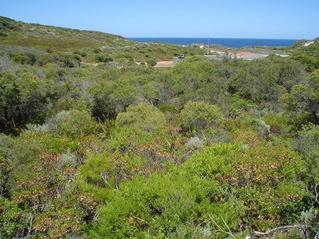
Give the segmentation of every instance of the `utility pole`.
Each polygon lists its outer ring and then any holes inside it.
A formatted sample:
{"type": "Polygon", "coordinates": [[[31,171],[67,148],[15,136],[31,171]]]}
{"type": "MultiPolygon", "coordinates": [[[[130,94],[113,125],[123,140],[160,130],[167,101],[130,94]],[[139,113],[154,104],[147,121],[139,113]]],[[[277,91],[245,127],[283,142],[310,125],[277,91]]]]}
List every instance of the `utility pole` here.
{"type": "Polygon", "coordinates": [[[208,51],[207,55],[210,55],[210,39],[208,37],[208,51]]]}

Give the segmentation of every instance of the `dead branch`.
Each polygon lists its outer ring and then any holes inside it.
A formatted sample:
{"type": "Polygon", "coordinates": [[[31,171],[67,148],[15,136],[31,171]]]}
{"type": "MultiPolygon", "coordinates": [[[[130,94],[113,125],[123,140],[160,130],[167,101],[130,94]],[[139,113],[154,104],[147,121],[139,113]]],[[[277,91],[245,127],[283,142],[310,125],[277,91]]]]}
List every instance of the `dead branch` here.
{"type": "Polygon", "coordinates": [[[33,216],[31,212],[29,215],[29,225],[27,234],[26,238],[29,238],[31,234],[32,230],[33,222],[33,216]]]}
{"type": "Polygon", "coordinates": [[[227,234],[230,238],[235,238],[234,234],[231,231],[225,220],[222,218],[221,218],[223,222],[226,227],[227,230],[223,229],[223,227],[218,224],[211,215],[210,218],[210,219],[214,224],[217,228],[217,231],[220,232],[227,234]]]}
{"type": "Polygon", "coordinates": [[[319,205],[319,184],[316,184],[315,187],[315,200],[319,205]]]}
{"type": "Polygon", "coordinates": [[[283,232],[287,232],[292,229],[298,229],[304,233],[305,231],[305,226],[301,224],[297,224],[295,225],[291,225],[283,226],[271,229],[265,232],[261,232],[257,231],[252,232],[252,234],[246,237],[246,239],[250,239],[261,238],[269,237],[273,235],[278,232],[285,233],[283,232]]]}

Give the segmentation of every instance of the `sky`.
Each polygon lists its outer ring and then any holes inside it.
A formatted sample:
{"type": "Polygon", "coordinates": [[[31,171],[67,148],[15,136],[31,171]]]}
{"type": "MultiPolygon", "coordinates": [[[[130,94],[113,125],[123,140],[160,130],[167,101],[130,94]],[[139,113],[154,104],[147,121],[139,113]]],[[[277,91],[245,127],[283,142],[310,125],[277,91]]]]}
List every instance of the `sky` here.
{"type": "Polygon", "coordinates": [[[128,37],[205,37],[228,38],[253,38],[276,39],[311,39],[319,37],[319,0],[0,0],[0,15],[31,23],[68,27],[86,30],[94,30],[116,34],[128,37]]]}

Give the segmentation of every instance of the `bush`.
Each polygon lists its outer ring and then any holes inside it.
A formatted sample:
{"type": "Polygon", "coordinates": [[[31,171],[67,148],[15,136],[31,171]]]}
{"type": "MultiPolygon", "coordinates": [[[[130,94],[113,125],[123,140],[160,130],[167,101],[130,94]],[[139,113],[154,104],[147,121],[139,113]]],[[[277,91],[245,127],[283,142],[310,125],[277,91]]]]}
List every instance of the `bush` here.
{"type": "Polygon", "coordinates": [[[25,71],[14,73],[0,72],[0,123],[0,131],[8,133],[16,133],[28,123],[43,123],[48,109],[48,105],[50,98],[50,88],[48,82],[39,79],[33,72],[25,71]]]}
{"type": "Polygon", "coordinates": [[[11,201],[4,198],[0,197],[0,237],[3,238],[16,238],[21,237],[21,234],[22,236],[26,227],[27,229],[28,223],[28,213],[27,213],[20,209],[16,203],[12,202],[11,201]]]}
{"type": "Polygon", "coordinates": [[[129,80],[124,80],[122,79],[114,84],[112,93],[110,96],[110,100],[113,107],[114,105],[115,112],[118,113],[123,111],[130,105],[136,102],[137,98],[137,92],[136,87],[133,82],[127,81],[129,80]]]}
{"type": "Polygon", "coordinates": [[[282,98],[282,100],[285,104],[286,108],[286,112],[287,112],[291,122],[292,123],[298,126],[302,125],[304,123],[311,122],[309,123],[319,124],[319,70],[311,74],[309,78],[305,83],[296,85],[292,87],[290,94],[285,94],[282,98]]]}
{"type": "Polygon", "coordinates": [[[319,183],[319,126],[317,125],[310,124],[305,126],[304,126],[302,130],[299,132],[297,137],[295,141],[295,147],[298,152],[300,152],[304,159],[306,163],[307,167],[307,176],[312,184],[315,183],[319,183]]]}
{"type": "Polygon", "coordinates": [[[77,203],[77,199],[70,195],[71,184],[76,173],[76,168],[79,162],[79,156],[74,151],[78,150],[79,144],[74,140],[69,140],[64,137],[59,137],[46,133],[26,130],[17,138],[15,138],[10,155],[9,188],[9,192],[6,196],[10,199],[7,202],[2,200],[2,196],[0,196],[0,217],[1,233],[2,228],[12,235],[7,238],[16,237],[18,238],[25,237],[29,230],[30,237],[36,235],[40,238],[59,238],[67,236],[70,233],[79,233],[81,228],[83,215],[82,210],[77,203]],[[17,222],[15,226],[13,222],[17,222]]]}
{"type": "Polygon", "coordinates": [[[206,103],[202,102],[188,102],[184,107],[184,108],[181,112],[180,116],[181,122],[181,126],[185,129],[189,131],[199,131],[204,130],[208,128],[215,128],[221,125],[221,124],[223,120],[223,116],[218,107],[214,105],[210,105],[206,103]]]}
{"type": "Polygon", "coordinates": [[[221,238],[226,236],[226,234],[218,230],[212,220],[224,228],[234,229],[239,225],[241,210],[241,206],[237,203],[229,201],[218,200],[217,198],[222,198],[222,194],[216,182],[207,180],[196,176],[192,177],[184,175],[155,175],[149,178],[138,178],[121,186],[121,190],[117,192],[108,205],[101,208],[99,221],[93,229],[90,234],[92,238],[194,238],[203,238],[206,230],[212,238],[221,238]]]}
{"type": "Polygon", "coordinates": [[[202,152],[198,153],[184,163],[184,169],[189,173],[214,180],[218,181],[223,188],[227,188],[237,200],[245,205],[243,222],[247,227],[252,226],[264,230],[274,226],[275,220],[280,225],[295,223],[299,219],[297,215],[301,213],[304,207],[310,206],[302,203],[302,200],[310,196],[307,192],[306,185],[299,178],[305,171],[305,166],[296,153],[282,146],[258,146],[250,149],[246,149],[238,145],[225,144],[209,147],[202,152]]]}
{"type": "Polygon", "coordinates": [[[6,56],[0,56],[0,71],[5,72],[3,71],[13,72],[17,70],[17,66],[12,63],[10,59],[6,56]]]}
{"type": "Polygon", "coordinates": [[[154,66],[157,64],[156,60],[153,58],[149,59],[147,59],[146,62],[148,65],[153,67],[154,66]]]}
{"type": "Polygon", "coordinates": [[[274,56],[248,63],[243,63],[239,69],[232,76],[228,84],[228,89],[230,93],[236,93],[243,98],[253,101],[255,103],[270,103],[273,108],[278,106],[273,104],[284,94],[290,91],[293,85],[300,83],[304,80],[305,73],[301,64],[288,58],[283,58],[274,56]]]}
{"type": "Polygon", "coordinates": [[[62,111],[52,118],[48,120],[48,121],[44,127],[45,128],[54,133],[61,135],[65,135],[71,137],[79,137],[91,134],[93,133],[97,126],[97,124],[91,117],[87,112],[75,110],[71,110],[69,111],[62,111]]]}
{"type": "Polygon", "coordinates": [[[143,95],[147,100],[149,102],[153,104],[157,105],[163,100],[164,92],[163,86],[162,84],[155,81],[148,81],[144,86],[143,91],[143,95]]]}
{"type": "Polygon", "coordinates": [[[0,198],[3,197],[8,197],[9,195],[10,188],[9,187],[9,174],[11,170],[11,166],[10,161],[11,160],[10,155],[12,150],[13,140],[12,138],[5,135],[0,134],[0,198]]]}
{"type": "Polygon", "coordinates": [[[129,106],[126,112],[120,113],[118,115],[116,120],[117,124],[121,127],[129,127],[141,129],[147,131],[154,131],[154,130],[163,128],[165,126],[166,122],[164,114],[160,111],[154,106],[149,104],[143,103],[140,104],[135,106],[129,106]]]}
{"type": "Polygon", "coordinates": [[[306,186],[300,181],[298,175],[304,170],[303,165],[298,156],[288,149],[281,146],[275,146],[270,148],[261,146],[257,148],[246,150],[237,145],[224,144],[209,147],[193,156],[181,166],[172,167],[168,173],[154,174],[148,178],[138,177],[128,182],[122,184],[120,188],[105,206],[99,212],[100,218],[91,232],[92,238],[143,238],[147,237],[154,238],[206,238],[224,238],[230,233],[252,227],[264,230],[272,226],[275,221],[278,226],[282,224],[293,223],[298,220],[297,216],[306,205],[302,204],[302,199],[307,196],[306,186]]]}
{"type": "Polygon", "coordinates": [[[116,108],[110,98],[110,94],[112,93],[112,86],[104,85],[98,85],[98,87],[94,88],[92,94],[94,98],[93,103],[92,112],[92,116],[95,118],[100,121],[104,121],[108,119],[115,119],[116,117],[116,108]]]}
{"type": "Polygon", "coordinates": [[[188,57],[173,68],[171,79],[168,83],[171,87],[172,91],[177,95],[180,100],[184,103],[190,100],[193,101],[201,101],[210,102],[216,104],[224,102],[227,92],[224,68],[226,67],[221,62],[211,61],[204,57],[188,57]]]}
{"type": "Polygon", "coordinates": [[[96,61],[104,63],[112,62],[113,60],[111,57],[103,55],[97,55],[96,57],[96,61]]]}

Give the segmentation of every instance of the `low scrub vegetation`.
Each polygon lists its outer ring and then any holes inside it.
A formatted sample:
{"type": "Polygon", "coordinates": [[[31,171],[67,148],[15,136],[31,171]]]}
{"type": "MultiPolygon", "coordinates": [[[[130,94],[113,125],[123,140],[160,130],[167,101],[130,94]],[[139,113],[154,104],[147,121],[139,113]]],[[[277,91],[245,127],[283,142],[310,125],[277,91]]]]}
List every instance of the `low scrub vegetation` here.
{"type": "Polygon", "coordinates": [[[92,32],[88,32],[21,23],[0,17],[0,238],[248,238],[256,238],[263,232],[275,238],[313,238],[319,235],[319,74],[316,60],[319,48],[317,42],[308,47],[298,46],[286,49],[292,56],[285,58],[274,56],[249,62],[238,60],[210,61],[199,48],[134,43],[119,37],[92,32]],[[187,57],[171,69],[157,69],[146,63],[156,59],[169,59],[183,53],[187,57]],[[22,43],[17,39],[27,31],[31,36],[22,43]]]}

